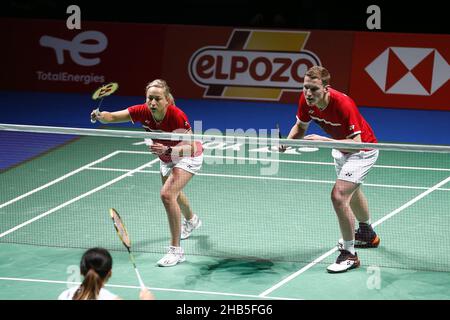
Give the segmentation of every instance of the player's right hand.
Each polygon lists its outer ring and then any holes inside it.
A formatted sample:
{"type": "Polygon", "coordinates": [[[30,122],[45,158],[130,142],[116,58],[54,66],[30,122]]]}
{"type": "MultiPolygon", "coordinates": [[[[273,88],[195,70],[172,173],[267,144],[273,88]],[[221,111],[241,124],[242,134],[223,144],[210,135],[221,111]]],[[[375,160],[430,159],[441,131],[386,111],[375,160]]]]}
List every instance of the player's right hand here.
{"type": "Polygon", "coordinates": [[[153,294],[146,288],[142,289],[141,290],[139,296],[141,300],[155,300],[155,298],[153,294]]]}
{"type": "Polygon", "coordinates": [[[91,115],[90,113],[91,122],[95,123],[96,121],[100,119],[101,115],[100,111],[98,109],[94,109],[91,113],[91,115]]]}

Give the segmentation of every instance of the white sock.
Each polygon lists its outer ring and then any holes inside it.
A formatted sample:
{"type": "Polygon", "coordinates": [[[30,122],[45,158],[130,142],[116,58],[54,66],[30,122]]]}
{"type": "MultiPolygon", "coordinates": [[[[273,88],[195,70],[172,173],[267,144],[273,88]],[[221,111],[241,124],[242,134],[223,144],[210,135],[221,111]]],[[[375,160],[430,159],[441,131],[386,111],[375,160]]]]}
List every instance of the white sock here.
{"type": "Polygon", "coordinates": [[[364,223],[370,225],[371,225],[371,220],[369,219],[366,221],[359,221],[359,223],[364,223]]]}
{"type": "Polygon", "coordinates": [[[344,250],[346,250],[350,252],[351,254],[355,254],[354,241],[355,240],[345,241],[344,239],[344,250]]]}

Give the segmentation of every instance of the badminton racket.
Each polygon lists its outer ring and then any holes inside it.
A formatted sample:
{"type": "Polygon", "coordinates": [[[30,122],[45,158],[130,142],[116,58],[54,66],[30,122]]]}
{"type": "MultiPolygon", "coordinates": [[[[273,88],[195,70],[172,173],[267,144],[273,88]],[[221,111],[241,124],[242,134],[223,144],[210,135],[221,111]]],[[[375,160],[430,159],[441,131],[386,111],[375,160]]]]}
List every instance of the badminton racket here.
{"type": "MultiPolygon", "coordinates": [[[[277,122],[276,127],[277,131],[278,129],[278,138],[281,139],[282,139],[282,137],[279,125],[277,122]]],[[[285,149],[286,150],[292,148],[289,146],[285,146],[280,144],[279,148],[280,147],[284,147],[285,149]]]]}
{"type": "MultiPolygon", "coordinates": [[[[92,99],[96,101],[99,100],[98,105],[96,109],[94,111],[96,116],[100,113],[100,109],[103,99],[108,96],[112,94],[117,90],[119,86],[118,83],[112,82],[102,86],[95,91],[92,96],[92,99]]],[[[96,120],[92,114],[91,119],[91,123],[95,123],[97,121],[96,120]]]]}
{"type": "Polygon", "coordinates": [[[115,229],[121,241],[127,249],[130,259],[132,263],[138,279],[141,289],[145,289],[146,288],[144,283],[143,282],[139,272],[136,266],[135,260],[133,255],[131,252],[131,240],[126,229],[122,219],[119,214],[114,208],[110,208],[109,211],[111,217],[113,221],[115,229]]]}

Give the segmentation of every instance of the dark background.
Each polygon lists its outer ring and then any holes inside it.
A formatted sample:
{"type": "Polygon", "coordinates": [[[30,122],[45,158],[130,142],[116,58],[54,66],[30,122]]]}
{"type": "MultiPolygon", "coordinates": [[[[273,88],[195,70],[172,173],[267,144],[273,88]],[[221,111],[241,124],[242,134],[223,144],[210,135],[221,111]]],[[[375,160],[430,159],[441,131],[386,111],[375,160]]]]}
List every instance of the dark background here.
{"type": "Polygon", "coordinates": [[[378,5],[381,10],[381,29],[375,32],[439,33],[444,34],[450,33],[449,14],[444,5],[444,1],[423,2],[399,0],[384,1],[376,0],[371,1],[363,0],[340,1],[318,0],[300,0],[294,1],[280,0],[264,1],[248,0],[178,0],[174,1],[160,0],[91,1],[41,0],[30,1],[16,0],[7,0],[0,3],[0,15],[7,17],[55,19],[65,19],[69,16],[66,12],[67,5],[76,4],[81,7],[81,21],[104,21],[200,25],[246,27],[271,27],[291,29],[322,29],[367,31],[366,21],[369,16],[366,12],[367,7],[372,4],[378,5]]]}

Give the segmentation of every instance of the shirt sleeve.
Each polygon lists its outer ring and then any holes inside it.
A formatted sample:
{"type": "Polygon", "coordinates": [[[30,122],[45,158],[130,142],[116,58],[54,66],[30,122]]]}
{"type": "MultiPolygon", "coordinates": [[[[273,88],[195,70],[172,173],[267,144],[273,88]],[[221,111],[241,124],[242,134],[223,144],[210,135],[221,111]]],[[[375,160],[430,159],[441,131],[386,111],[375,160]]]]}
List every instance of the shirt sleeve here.
{"type": "Polygon", "coordinates": [[[144,109],[146,108],[145,105],[139,104],[141,105],[136,105],[128,107],[127,109],[130,115],[131,119],[133,123],[139,122],[143,122],[144,120],[146,110],[144,109]]]}
{"type": "Polygon", "coordinates": [[[58,300],[68,300],[67,297],[67,292],[66,291],[62,292],[58,297],[58,300]]]}
{"type": "Polygon", "coordinates": [[[174,113],[173,122],[173,131],[180,132],[178,133],[183,133],[191,129],[191,126],[185,113],[180,110],[177,111],[179,112],[174,113]]]}
{"type": "Polygon", "coordinates": [[[119,297],[108,290],[107,289],[101,288],[99,295],[98,300],[114,300],[118,298],[119,297]]]}
{"type": "Polygon", "coordinates": [[[58,297],[58,300],[72,300],[74,294],[77,289],[78,288],[70,288],[72,289],[67,289],[61,293],[58,297]]]}
{"type": "Polygon", "coordinates": [[[304,97],[303,93],[302,93],[299,99],[298,107],[296,116],[297,120],[307,124],[308,123],[312,120],[311,119],[307,111],[306,106],[307,106],[306,101],[304,97]]]}
{"type": "Polygon", "coordinates": [[[350,99],[346,99],[341,110],[342,123],[343,123],[345,130],[345,138],[351,138],[361,133],[361,127],[359,111],[355,103],[350,99]]]}

